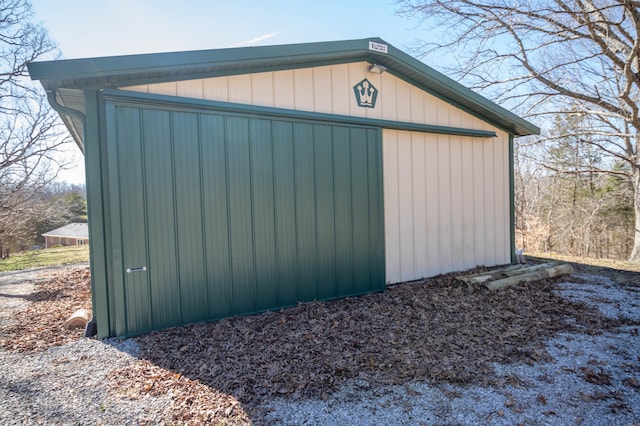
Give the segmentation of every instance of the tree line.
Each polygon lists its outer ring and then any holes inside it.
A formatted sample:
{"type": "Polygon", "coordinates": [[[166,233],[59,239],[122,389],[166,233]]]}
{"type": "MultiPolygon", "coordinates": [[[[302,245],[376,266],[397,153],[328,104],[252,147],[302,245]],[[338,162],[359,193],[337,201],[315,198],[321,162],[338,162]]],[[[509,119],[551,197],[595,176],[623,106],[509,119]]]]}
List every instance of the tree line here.
{"type": "Polygon", "coordinates": [[[436,62],[447,55],[456,59],[444,72],[539,125],[543,131],[540,137],[516,140],[516,202],[518,245],[536,251],[550,250],[580,255],[625,258],[640,263],[640,103],[640,0],[399,0],[398,5],[400,15],[420,18],[423,28],[438,34],[417,46],[417,51],[436,62]]]}
{"type": "Polygon", "coordinates": [[[66,183],[53,182],[46,187],[41,189],[26,202],[22,203],[20,207],[20,214],[8,215],[0,225],[0,258],[10,257],[11,253],[28,249],[34,246],[42,246],[44,242],[42,234],[70,223],[87,223],[87,210],[85,189],[84,185],[70,185],[66,183]]]}
{"type": "Polygon", "coordinates": [[[31,4],[26,0],[0,0],[0,257],[7,257],[12,251],[25,249],[42,240],[40,234],[71,221],[86,220],[86,207],[83,196],[84,188],[67,186],[56,182],[57,174],[67,166],[61,159],[60,151],[70,144],[71,139],[56,113],[50,108],[44,91],[30,81],[26,64],[31,61],[57,58],[59,52],[42,25],[34,22],[31,4]]]}

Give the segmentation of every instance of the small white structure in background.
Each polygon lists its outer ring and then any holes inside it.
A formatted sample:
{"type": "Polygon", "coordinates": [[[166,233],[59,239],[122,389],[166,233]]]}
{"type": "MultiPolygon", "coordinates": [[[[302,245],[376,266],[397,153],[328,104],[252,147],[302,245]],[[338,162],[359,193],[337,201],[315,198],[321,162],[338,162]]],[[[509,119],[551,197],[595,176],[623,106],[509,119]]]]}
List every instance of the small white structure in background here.
{"type": "Polygon", "coordinates": [[[523,252],[523,249],[516,249],[516,262],[520,264],[524,264],[527,263],[523,252]]]}

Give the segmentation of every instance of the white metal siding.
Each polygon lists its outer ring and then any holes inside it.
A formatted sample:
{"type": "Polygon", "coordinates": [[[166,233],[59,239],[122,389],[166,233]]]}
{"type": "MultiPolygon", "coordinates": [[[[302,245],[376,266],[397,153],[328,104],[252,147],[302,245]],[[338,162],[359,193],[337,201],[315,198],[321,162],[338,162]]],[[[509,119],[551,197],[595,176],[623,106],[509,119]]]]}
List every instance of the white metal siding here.
{"type": "Polygon", "coordinates": [[[486,125],[479,119],[454,107],[442,100],[413,86],[389,73],[377,74],[368,72],[369,64],[365,62],[308,68],[202,79],[124,87],[121,89],[143,92],[221,101],[335,114],[447,126],[486,129],[486,125]],[[357,105],[352,87],[364,79],[368,79],[379,91],[376,108],[364,108],[357,105]]]}
{"type": "Polygon", "coordinates": [[[481,265],[510,263],[509,216],[508,135],[500,132],[498,138],[474,139],[455,136],[433,135],[415,132],[384,130],[383,135],[383,159],[384,165],[386,274],[388,282],[400,282],[481,265]]]}

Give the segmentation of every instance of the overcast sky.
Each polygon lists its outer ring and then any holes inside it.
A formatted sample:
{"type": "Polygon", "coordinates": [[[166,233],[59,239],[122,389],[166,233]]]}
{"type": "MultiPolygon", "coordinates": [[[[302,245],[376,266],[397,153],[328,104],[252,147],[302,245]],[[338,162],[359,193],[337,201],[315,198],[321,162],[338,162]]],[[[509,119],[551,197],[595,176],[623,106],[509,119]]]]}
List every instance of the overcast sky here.
{"type": "MultiPolygon", "coordinates": [[[[163,52],[325,41],[378,37],[409,53],[417,40],[428,36],[417,27],[417,21],[397,16],[394,0],[324,0],[320,1],[268,0],[255,1],[237,0],[104,0],[99,2],[87,0],[32,0],[36,20],[44,24],[53,40],[57,43],[64,59],[157,52],[163,52]]],[[[75,183],[84,182],[83,160],[75,146],[71,157],[78,166],[62,175],[60,179],[75,183]]]]}

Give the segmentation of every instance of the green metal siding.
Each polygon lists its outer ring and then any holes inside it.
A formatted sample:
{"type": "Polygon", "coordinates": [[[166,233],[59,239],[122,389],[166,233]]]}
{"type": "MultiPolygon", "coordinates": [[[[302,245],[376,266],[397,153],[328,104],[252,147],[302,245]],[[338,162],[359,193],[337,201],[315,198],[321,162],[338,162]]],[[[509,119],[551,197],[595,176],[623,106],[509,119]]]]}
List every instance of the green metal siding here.
{"type": "Polygon", "coordinates": [[[274,183],[276,247],[277,258],[278,288],[276,289],[278,304],[284,306],[294,304],[298,299],[298,262],[296,233],[290,230],[299,228],[296,220],[295,197],[294,141],[292,122],[275,121],[272,126],[273,146],[274,183]]]}
{"type": "Polygon", "coordinates": [[[382,189],[382,140],[381,129],[209,111],[109,100],[106,104],[106,174],[102,188],[109,194],[104,215],[111,251],[106,258],[109,279],[106,292],[96,292],[98,299],[106,298],[109,315],[97,316],[101,335],[130,335],[165,327],[288,306],[300,301],[335,298],[385,289],[382,189]],[[101,321],[108,321],[108,333],[101,321]]]}
{"type": "Polygon", "coordinates": [[[152,325],[157,328],[167,327],[173,323],[171,319],[180,317],[180,300],[176,290],[172,288],[171,283],[178,282],[178,269],[175,261],[177,254],[175,233],[167,231],[173,229],[176,220],[173,205],[174,196],[172,155],[166,155],[172,152],[171,123],[171,114],[167,111],[152,110],[148,109],[143,111],[144,159],[145,182],[153,183],[145,186],[146,212],[147,223],[146,233],[148,244],[149,259],[155,259],[156,265],[148,270],[151,297],[149,302],[152,315],[152,325]]]}
{"type": "Polygon", "coordinates": [[[517,262],[516,252],[515,229],[516,224],[515,209],[515,183],[514,152],[514,144],[513,135],[510,134],[508,141],[509,181],[509,212],[510,240],[511,262],[513,264],[517,262]]]}
{"type": "Polygon", "coordinates": [[[186,323],[207,319],[207,292],[202,290],[206,288],[205,247],[203,236],[200,165],[198,114],[187,112],[173,112],[171,117],[173,146],[176,224],[175,229],[177,240],[178,263],[180,290],[181,321],[186,323]]]}
{"type": "Polygon", "coordinates": [[[90,254],[92,297],[93,316],[102,318],[103,322],[98,326],[98,338],[108,337],[110,333],[109,327],[110,321],[108,301],[108,273],[106,257],[106,236],[104,231],[106,218],[104,206],[103,173],[104,171],[101,158],[106,158],[106,144],[97,143],[101,138],[101,128],[99,119],[102,115],[100,109],[103,105],[99,100],[98,91],[87,91],[85,96],[88,115],[84,129],[84,140],[93,142],[86,145],[84,150],[85,160],[87,199],[88,210],[90,214],[89,218],[90,254]]]}
{"type": "Polygon", "coordinates": [[[353,283],[354,279],[353,269],[354,261],[353,238],[352,190],[350,166],[351,162],[350,133],[348,128],[336,127],[333,130],[334,163],[335,211],[340,213],[336,215],[335,223],[336,245],[336,278],[337,292],[339,296],[346,296],[354,293],[353,283]]]}
{"type": "Polygon", "coordinates": [[[201,134],[201,154],[202,164],[209,167],[202,167],[203,204],[205,220],[204,237],[206,242],[207,274],[207,282],[216,284],[207,286],[208,306],[208,317],[212,318],[228,316],[232,314],[232,306],[228,301],[233,299],[233,289],[231,275],[230,244],[228,198],[228,190],[226,142],[226,128],[224,116],[207,114],[202,114],[200,118],[201,134]]]}

